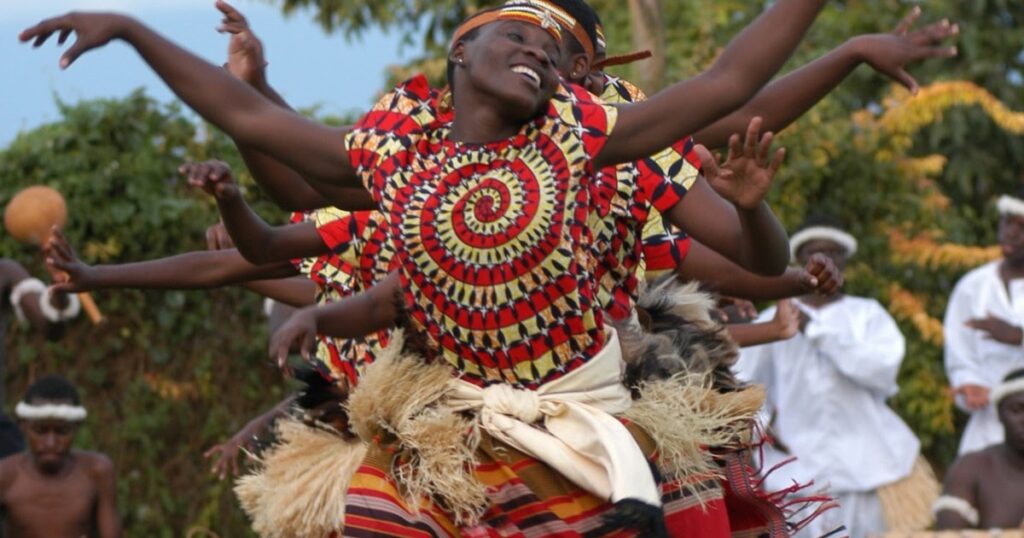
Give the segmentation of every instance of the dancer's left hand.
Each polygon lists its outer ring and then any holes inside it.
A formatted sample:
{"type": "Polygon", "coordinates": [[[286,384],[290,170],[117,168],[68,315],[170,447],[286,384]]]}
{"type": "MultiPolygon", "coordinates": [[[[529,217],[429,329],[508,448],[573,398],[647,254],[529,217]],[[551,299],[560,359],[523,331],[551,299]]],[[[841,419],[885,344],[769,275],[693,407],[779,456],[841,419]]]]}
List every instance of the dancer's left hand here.
{"type": "Polygon", "coordinates": [[[701,159],[704,175],[717,193],[741,209],[753,210],[761,203],[773,184],[774,178],[785,157],[785,148],[778,149],[770,160],[771,147],[774,136],[770,131],[761,136],[762,118],[754,117],[748,126],[745,141],[741,143],[740,134],[733,134],[730,139],[727,158],[720,166],[717,159],[704,146],[698,145],[695,149],[701,159]]]}
{"type": "Polygon", "coordinates": [[[823,254],[818,253],[811,256],[803,270],[806,276],[803,280],[805,292],[826,296],[830,296],[840,291],[844,283],[844,278],[842,272],[829,257],[823,254]]]}
{"type": "Polygon", "coordinates": [[[286,372],[290,373],[287,363],[288,356],[293,348],[297,347],[303,359],[307,362],[312,362],[316,343],[317,325],[315,309],[308,307],[297,310],[273,335],[270,340],[269,351],[270,358],[276,361],[279,368],[286,372]]]}
{"type": "Polygon", "coordinates": [[[76,34],[76,41],[60,58],[60,68],[67,68],[81,55],[90,50],[104,46],[112,40],[124,36],[134,22],[130,17],[113,13],[95,13],[71,12],[64,15],[47,19],[19,33],[19,41],[24,42],[33,41],[33,47],[39,47],[55,33],[59,32],[58,45],[63,45],[72,32],[76,34]]]}

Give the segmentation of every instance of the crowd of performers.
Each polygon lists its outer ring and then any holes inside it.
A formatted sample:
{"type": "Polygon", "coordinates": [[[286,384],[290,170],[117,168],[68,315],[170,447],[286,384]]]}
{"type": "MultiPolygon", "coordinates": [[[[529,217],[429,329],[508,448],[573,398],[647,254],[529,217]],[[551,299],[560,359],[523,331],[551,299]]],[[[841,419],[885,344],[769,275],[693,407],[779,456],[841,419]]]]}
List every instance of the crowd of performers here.
{"type": "MultiPolygon", "coordinates": [[[[824,6],[824,0],[779,0],[735,38],[706,72],[651,96],[603,69],[640,57],[609,57],[599,15],[582,0],[512,0],[469,16],[451,37],[446,87],[436,89],[422,75],[397,85],[352,127],[331,128],[296,115],[267,82],[262,46],[237,9],[218,1],[230,39],[227,70],[201,60],[130,17],[103,13],[73,13],[44,21],[22,33],[21,41],[77,38],[59,61],[67,68],[83,53],[117,39],[131,45],[182,100],[234,140],[256,182],[294,218],[284,226],[270,226],[249,208],[228,167],[219,161],[184,164],[181,173],[215,198],[223,221],[208,232],[211,250],[122,265],[88,266],[58,230],[45,247],[48,265],[61,274],[51,294],[114,288],[192,289],[241,284],[296,309],[274,329],[269,352],[287,372],[292,350],[306,360],[295,372],[306,388],[248,425],[228,445],[210,451],[222,476],[234,472],[237,448],[271,431],[272,443],[235,487],[261,536],[611,536],[842,535],[925,527],[939,486],[919,454],[919,442],[884,402],[894,394],[905,343],[892,319],[876,301],[842,295],[843,268],[858,242],[837,223],[812,220],[790,239],[764,200],[785,153],[772,150],[772,135],[805,113],[862,63],[916,90],[906,66],[926,58],[954,56],[957,27],[945,20],[918,29],[916,8],[893,32],[858,36],[804,67],[769,84],[824,6]],[[724,323],[714,295],[781,302],[754,323],[724,323]],[[757,415],[780,442],[764,444],[757,415]],[[721,162],[703,147],[729,148],[721,162]]],[[[985,508],[1007,496],[972,484],[989,467],[1020,469],[1022,399],[1019,379],[994,390],[1011,360],[1024,367],[1012,285],[1023,250],[1004,246],[1021,234],[1023,200],[1007,198],[1000,227],[1006,259],[958,285],[949,313],[965,334],[949,341],[950,376],[973,418],[964,447],[998,446],[957,464],[938,507],[940,524],[1018,526],[1024,513],[985,508]],[[1009,435],[1001,440],[996,409],[1009,435]]],[[[33,400],[26,404],[79,409],[77,397],[33,400]]],[[[4,505],[10,507],[5,474],[0,482],[4,505]]],[[[746,312],[743,300],[725,310],[746,312]]]]}

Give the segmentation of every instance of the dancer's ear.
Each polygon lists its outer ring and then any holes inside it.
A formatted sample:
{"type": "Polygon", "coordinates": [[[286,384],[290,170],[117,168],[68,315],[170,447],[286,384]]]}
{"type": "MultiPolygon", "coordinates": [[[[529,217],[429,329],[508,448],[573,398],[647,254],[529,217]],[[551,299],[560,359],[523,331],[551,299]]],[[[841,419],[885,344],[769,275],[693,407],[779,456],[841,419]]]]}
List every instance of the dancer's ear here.
{"type": "Polygon", "coordinates": [[[578,84],[584,84],[591,71],[592,65],[591,59],[585,54],[581,53],[573,56],[571,60],[569,73],[571,81],[578,84]]]}

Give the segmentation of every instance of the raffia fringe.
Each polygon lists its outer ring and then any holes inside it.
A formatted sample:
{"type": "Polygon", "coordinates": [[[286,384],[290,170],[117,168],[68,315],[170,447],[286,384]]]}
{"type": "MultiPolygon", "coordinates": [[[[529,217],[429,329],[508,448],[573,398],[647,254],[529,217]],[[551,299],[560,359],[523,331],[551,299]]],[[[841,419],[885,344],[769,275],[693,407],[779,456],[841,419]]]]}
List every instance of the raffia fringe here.
{"type": "Polygon", "coordinates": [[[722,471],[708,447],[725,447],[735,445],[749,430],[754,414],[763,402],[765,394],[761,387],[753,387],[734,393],[718,394],[707,381],[707,376],[683,373],[666,380],[643,382],[640,387],[641,396],[623,416],[643,428],[657,445],[660,454],[659,467],[668,481],[696,476],[722,477],[722,471]]]}
{"type": "Polygon", "coordinates": [[[338,433],[309,427],[295,418],[289,417],[278,421],[276,428],[278,442],[266,451],[255,470],[237,480],[235,490],[242,506],[252,520],[253,529],[263,538],[291,538],[298,536],[309,538],[325,538],[344,526],[345,496],[348,484],[366,454],[366,446],[359,440],[346,440],[338,433]]]}
{"type": "Polygon", "coordinates": [[[409,506],[420,507],[425,499],[439,500],[451,513],[458,525],[476,525],[487,506],[486,487],[475,478],[476,450],[481,436],[471,420],[453,411],[443,403],[453,371],[447,364],[427,364],[420,355],[403,353],[404,338],[400,331],[396,331],[389,345],[365,371],[358,386],[349,397],[348,409],[354,431],[363,441],[396,446],[398,451],[393,461],[392,471],[402,489],[403,499],[409,506]]]}
{"type": "Polygon", "coordinates": [[[919,457],[914,466],[911,473],[907,478],[880,488],[878,492],[887,526],[888,531],[904,531],[908,532],[924,530],[932,525],[934,518],[932,507],[941,492],[941,486],[928,463],[923,457],[919,457]]]}

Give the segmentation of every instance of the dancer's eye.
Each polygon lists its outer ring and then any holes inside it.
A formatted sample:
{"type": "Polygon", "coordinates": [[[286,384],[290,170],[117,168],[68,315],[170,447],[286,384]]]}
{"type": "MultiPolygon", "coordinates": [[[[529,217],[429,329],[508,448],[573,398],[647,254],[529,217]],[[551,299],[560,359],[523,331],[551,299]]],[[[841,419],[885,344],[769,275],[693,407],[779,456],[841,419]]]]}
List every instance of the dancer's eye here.
{"type": "Polygon", "coordinates": [[[523,43],[525,42],[525,38],[519,33],[514,31],[510,31],[507,36],[512,40],[518,43],[523,43]]]}

